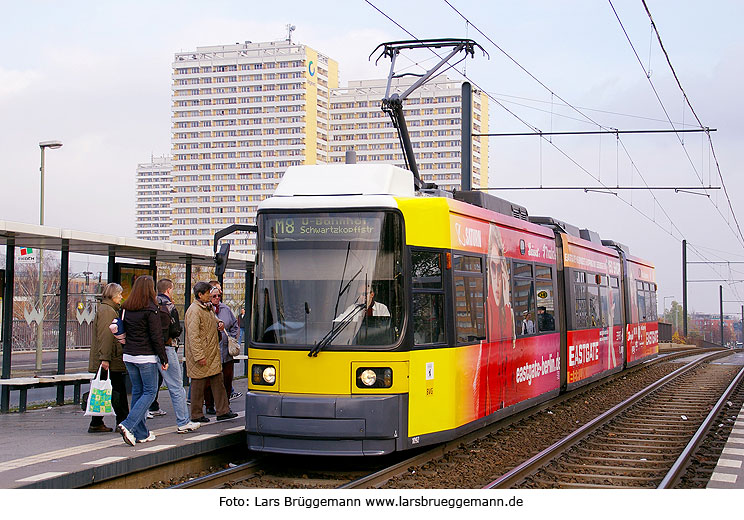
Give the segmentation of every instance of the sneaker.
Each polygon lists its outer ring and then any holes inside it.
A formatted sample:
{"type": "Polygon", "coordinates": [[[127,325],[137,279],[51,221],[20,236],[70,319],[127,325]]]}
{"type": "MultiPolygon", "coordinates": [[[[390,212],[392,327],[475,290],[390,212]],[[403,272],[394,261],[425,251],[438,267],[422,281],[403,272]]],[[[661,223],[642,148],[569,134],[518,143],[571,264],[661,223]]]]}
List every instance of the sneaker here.
{"type": "Polygon", "coordinates": [[[236,418],[239,414],[233,412],[229,412],[226,414],[220,415],[216,417],[217,421],[229,420],[230,419],[236,418]]]}
{"type": "Polygon", "coordinates": [[[240,398],[243,394],[240,392],[232,392],[230,396],[229,397],[229,401],[240,398]]]}
{"type": "Polygon", "coordinates": [[[199,418],[192,419],[191,422],[200,423],[206,423],[210,422],[210,419],[204,416],[203,416],[199,418]]]}
{"type": "Polygon", "coordinates": [[[201,426],[201,422],[197,422],[191,421],[186,424],[182,426],[178,426],[177,431],[177,433],[182,433],[180,434],[191,432],[196,430],[201,426]]]}
{"type": "Polygon", "coordinates": [[[117,430],[122,436],[125,443],[131,446],[134,446],[136,442],[134,435],[122,425],[118,425],[117,430]]]}
{"type": "Polygon", "coordinates": [[[166,412],[161,409],[157,409],[159,410],[152,411],[148,411],[147,416],[148,420],[149,419],[159,416],[165,416],[166,412]]]}
{"type": "Polygon", "coordinates": [[[208,407],[206,410],[206,414],[211,415],[216,415],[216,411],[215,408],[211,407],[208,407]]]}
{"type": "Polygon", "coordinates": [[[152,432],[150,432],[147,438],[142,439],[135,441],[138,443],[142,443],[154,441],[156,438],[155,434],[152,432]]]}

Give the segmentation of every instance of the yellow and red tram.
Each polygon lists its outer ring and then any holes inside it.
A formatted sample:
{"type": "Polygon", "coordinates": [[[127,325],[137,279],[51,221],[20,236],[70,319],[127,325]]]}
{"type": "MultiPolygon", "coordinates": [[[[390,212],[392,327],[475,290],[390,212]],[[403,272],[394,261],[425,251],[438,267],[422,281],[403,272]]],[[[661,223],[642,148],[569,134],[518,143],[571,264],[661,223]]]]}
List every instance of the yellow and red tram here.
{"type": "Polygon", "coordinates": [[[378,455],[448,440],[651,356],[658,351],[649,310],[655,300],[652,265],[628,255],[619,247],[604,245],[550,219],[528,221],[526,209],[478,192],[454,193],[415,191],[411,172],[388,165],[297,166],[288,169],[274,196],[261,203],[257,216],[258,238],[249,357],[249,391],[246,397],[246,425],[249,449],[266,452],[339,455],[378,455]],[[628,349],[626,339],[632,333],[635,347],[628,349]]]}

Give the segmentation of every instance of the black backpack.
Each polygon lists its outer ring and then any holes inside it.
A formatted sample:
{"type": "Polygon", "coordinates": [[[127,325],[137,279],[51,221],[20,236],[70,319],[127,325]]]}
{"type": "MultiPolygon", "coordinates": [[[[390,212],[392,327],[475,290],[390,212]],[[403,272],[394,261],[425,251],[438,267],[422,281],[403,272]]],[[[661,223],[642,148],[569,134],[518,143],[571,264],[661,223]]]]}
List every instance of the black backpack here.
{"type": "Polygon", "coordinates": [[[181,335],[182,331],[175,306],[172,302],[164,301],[159,301],[159,312],[164,339],[164,340],[167,345],[171,338],[177,338],[181,335]]]}

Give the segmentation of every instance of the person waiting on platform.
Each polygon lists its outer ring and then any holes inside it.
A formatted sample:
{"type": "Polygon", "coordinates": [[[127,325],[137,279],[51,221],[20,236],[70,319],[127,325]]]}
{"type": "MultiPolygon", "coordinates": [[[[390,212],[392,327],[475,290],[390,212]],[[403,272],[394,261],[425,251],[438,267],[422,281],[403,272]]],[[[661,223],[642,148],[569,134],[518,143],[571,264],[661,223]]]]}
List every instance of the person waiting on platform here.
{"type": "Polygon", "coordinates": [[[348,307],[345,311],[334,320],[336,322],[344,321],[350,319],[356,323],[361,317],[369,316],[390,317],[390,313],[388,308],[385,304],[375,301],[375,290],[369,285],[360,287],[358,295],[353,304],[348,307]],[[353,316],[353,318],[348,317],[353,316]]]}

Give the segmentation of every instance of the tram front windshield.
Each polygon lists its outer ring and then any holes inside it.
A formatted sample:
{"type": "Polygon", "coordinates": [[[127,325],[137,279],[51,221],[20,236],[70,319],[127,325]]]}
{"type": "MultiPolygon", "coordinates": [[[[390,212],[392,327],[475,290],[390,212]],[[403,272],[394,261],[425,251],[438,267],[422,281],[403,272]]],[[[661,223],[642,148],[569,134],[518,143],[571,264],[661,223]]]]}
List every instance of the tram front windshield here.
{"type": "Polygon", "coordinates": [[[293,346],[338,346],[371,345],[384,346],[396,343],[402,332],[403,315],[402,248],[403,240],[401,218],[394,212],[339,212],[280,214],[259,214],[259,238],[254,305],[253,340],[258,343],[293,346]]]}

